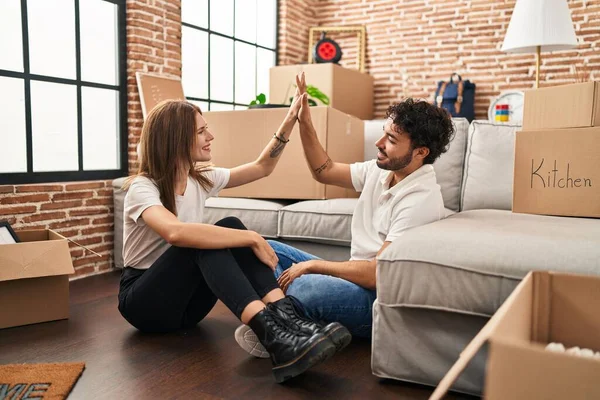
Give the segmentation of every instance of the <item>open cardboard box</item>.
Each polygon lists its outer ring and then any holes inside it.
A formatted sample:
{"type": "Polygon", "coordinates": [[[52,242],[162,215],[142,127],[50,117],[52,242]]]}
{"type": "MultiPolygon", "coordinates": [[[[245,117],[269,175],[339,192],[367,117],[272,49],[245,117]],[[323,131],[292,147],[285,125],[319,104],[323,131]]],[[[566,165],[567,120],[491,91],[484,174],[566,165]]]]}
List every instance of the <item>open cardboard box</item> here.
{"type": "Polygon", "coordinates": [[[0,245],[0,329],[4,328],[69,318],[69,275],[74,273],[72,262],[67,239],[61,235],[51,230],[27,230],[16,232],[21,242],[14,244],[6,244],[0,245]]]}
{"type": "Polygon", "coordinates": [[[484,389],[484,398],[517,400],[534,399],[600,399],[600,360],[580,357],[564,353],[558,353],[545,350],[546,343],[560,342],[567,348],[576,346],[600,351],[600,277],[536,271],[528,274],[484,327],[461,354],[458,360],[440,382],[430,399],[441,399],[484,343],[489,343],[489,349],[484,389]]]}

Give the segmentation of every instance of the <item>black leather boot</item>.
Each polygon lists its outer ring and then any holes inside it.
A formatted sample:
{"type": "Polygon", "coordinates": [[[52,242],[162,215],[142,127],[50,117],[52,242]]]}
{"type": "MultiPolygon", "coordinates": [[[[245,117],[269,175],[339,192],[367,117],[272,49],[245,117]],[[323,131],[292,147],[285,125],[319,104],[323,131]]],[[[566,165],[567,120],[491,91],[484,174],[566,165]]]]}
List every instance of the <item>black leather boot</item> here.
{"type": "Polygon", "coordinates": [[[336,350],[335,346],[329,338],[322,333],[306,334],[297,330],[291,326],[276,313],[269,309],[265,308],[253,317],[248,324],[254,332],[271,357],[273,366],[272,370],[277,383],[281,383],[302,373],[313,366],[332,356],[336,350]]]}
{"type": "Polygon", "coordinates": [[[269,303],[267,307],[271,309],[288,322],[294,324],[298,330],[307,334],[323,333],[332,340],[336,347],[336,350],[339,351],[348,345],[351,341],[352,337],[350,332],[341,323],[333,322],[326,325],[317,323],[306,316],[299,305],[299,301],[292,296],[287,296],[273,303],[269,303]]]}

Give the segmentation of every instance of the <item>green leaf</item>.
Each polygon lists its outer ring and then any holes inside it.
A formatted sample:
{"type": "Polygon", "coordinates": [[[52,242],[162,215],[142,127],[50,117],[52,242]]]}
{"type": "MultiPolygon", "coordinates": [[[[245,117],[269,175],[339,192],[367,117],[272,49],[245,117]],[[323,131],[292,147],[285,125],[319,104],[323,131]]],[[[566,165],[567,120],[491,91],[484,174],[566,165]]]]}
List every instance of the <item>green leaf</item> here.
{"type": "Polygon", "coordinates": [[[307,89],[306,90],[308,94],[310,96],[319,100],[325,105],[329,105],[330,101],[328,96],[319,90],[319,89],[312,85],[307,85],[307,89]]]}
{"type": "Polygon", "coordinates": [[[259,104],[265,104],[266,102],[266,95],[264,93],[260,93],[257,97],[259,104]]]}
{"type": "Polygon", "coordinates": [[[318,105],[315,100],[309,98],[308,101],[309,106],[316,106],[318,105]]]}
{"type": "Polygon", "coordinates": [[[256,105],[257,104],[256,100],[252,100],[250,103],[250,105],[256,105]]]}

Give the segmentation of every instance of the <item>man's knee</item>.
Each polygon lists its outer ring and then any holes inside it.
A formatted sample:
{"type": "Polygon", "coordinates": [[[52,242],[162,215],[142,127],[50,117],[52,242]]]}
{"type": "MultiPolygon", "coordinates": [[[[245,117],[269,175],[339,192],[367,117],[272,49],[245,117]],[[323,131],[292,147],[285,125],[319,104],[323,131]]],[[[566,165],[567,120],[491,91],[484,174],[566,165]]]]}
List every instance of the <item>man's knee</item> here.
{"type": "Polygon", "coordinates": [[[318,277],[316,276],[306,275],[298,278],[290,284],[287,294],[298,299],[306,309],[313,309],[318,308],[328,301],[328,297],[329,289],[327,283],[318,277]]]}
{"type": "Polygon", "coordinates": [[[247,230],[247,229],[240,219],[236,218],[238,217],[229,216],[216,222],[215,225],[228,228],[234,229],[247,230]]]}

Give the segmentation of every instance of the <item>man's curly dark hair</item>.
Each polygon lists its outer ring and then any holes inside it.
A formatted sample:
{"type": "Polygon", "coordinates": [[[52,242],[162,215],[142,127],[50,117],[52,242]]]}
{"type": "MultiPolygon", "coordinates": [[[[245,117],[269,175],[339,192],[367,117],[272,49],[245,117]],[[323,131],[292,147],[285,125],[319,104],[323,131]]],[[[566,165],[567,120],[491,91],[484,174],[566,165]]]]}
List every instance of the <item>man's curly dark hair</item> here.
{"type": "Polygon", "coordinates": [[[429,148],[429,155],[423,160],[424,164],[431,164],[443,153],[447,151],[450,141],[453,139],[455,131],[450,114],[444,109],[431,104],[423,100],[416,100],[408,98],[401,102],[391,105],[386,112],[386,118],[391,118],[395,127],[391,129],[399,128],[410,136],[412,144],[412,148],[425,147],[429,148]]]}

